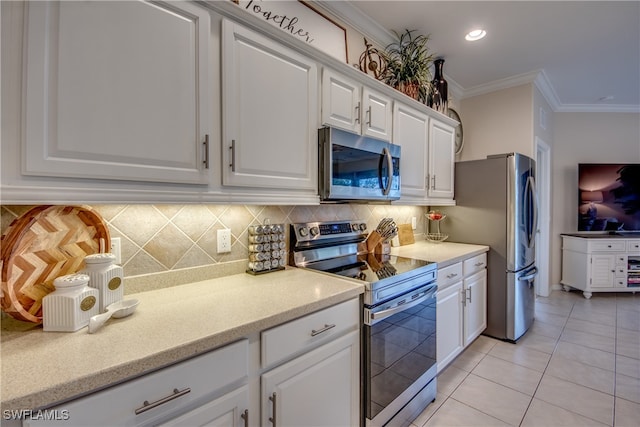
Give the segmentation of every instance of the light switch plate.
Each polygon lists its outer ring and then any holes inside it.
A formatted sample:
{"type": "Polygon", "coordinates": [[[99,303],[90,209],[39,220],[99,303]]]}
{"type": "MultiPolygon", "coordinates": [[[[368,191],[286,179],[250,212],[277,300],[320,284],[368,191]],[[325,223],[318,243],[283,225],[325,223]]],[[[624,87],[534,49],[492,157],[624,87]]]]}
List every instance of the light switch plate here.
{"type": "Polygon", "coordinates": [[[413,230],[415,230],[417,227],[417,218],[415,217],[411,217],[411,225],[413,230]]]}
{"type": "Polygon", "coordinates": [[[121,258],[121,238],[119,237],[114,237],[112,238],[111,239],[111,251],[110,251],[116,258],[114,263],[120,265],[122,261],[121,258]]]}
{"type": "Polygon", "coordinates": [[[231,229],[218,229],[217,232],[217,254],[231,252],[231,229]]]}

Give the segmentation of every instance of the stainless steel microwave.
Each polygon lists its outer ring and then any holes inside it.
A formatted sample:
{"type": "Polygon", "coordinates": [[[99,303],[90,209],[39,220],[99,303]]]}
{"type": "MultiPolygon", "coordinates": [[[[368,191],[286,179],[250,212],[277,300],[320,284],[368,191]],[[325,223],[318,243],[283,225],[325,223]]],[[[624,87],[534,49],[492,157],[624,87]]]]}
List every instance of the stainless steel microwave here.
{"type": "Polygon", "coordinates": [[[372,138],[358,135],[338,129],[329,127],[324,127],[319,130],[319,184],[320,196],[323,201],[389,201],[399,199],[401,187],[400,178],[400,146],[372,138]]]}

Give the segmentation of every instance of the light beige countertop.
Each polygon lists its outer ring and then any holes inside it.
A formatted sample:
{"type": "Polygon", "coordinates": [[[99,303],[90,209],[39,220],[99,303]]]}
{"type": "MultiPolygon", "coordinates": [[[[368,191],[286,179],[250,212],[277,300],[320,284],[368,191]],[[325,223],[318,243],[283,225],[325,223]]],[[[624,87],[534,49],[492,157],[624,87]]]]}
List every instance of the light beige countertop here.
{"type": "Polygon", "coordinates": [[[435,243],[424,240],[420,240],[416,235],[416,240],[414,244],[396,247],[391,247],[391,254],[394,255],[423,260],[437,262],[439,268],[445,267],[456,263],[468,258],[489,251],[489,246],[459,243],[441,242],[435,243]]]}
{"type": "Polygon", "coordinates": [[[39,409],[129,379],[201,353],[307,314],[358,296],[364,292],[364,286],[353,280],[334,277],[294,268],[257,276],[241,274],[129,295],[125,299],[137,298],[141,302],[132,316],[120,319],[112,319],[94,334],[88,334],[87,327],[73,333],[43,332],[41,327],[7,318],[2,318],[1,351],[1,388],[2,410],[39,409]]]}

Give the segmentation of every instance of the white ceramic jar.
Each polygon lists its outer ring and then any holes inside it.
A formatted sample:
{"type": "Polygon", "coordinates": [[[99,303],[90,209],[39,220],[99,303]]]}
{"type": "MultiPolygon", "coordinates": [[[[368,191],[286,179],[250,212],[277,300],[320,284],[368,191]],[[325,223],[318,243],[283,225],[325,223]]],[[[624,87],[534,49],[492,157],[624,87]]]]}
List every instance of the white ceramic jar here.
{"type": "Polygon", "coordinates": [[[111,304],[122,300],[124,292],[123,287],[123,268],[115,263],[115,255],[108,253],[100,253],[85,256],[85,268],[80,272],[90,277],[89,286],[98,289],[99,293],[99,307],[100,313],[104,312],[106,307],[111,304]]]}
{"type": "Polygon", "coordinates": [[[99,294],[98,290],[88,286],[89,280],[89,276],[82,274],[73,274],[59,277],[54,280],[55,291],[45,296],[42,301],[43,307],[43,327],[44,331],[54,331],[71,332],[76,331],[88,325],[90,317],[99,314],[99,294]]]}

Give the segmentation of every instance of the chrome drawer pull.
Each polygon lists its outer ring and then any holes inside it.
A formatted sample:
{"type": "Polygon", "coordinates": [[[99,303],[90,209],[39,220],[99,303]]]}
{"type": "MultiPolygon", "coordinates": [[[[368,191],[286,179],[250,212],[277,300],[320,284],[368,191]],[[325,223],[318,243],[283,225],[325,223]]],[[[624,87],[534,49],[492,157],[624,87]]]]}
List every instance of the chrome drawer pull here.
{"type": "Polygon", "coordinates": [[[457,273],[453,273],[448,275],[445,277],[448,279],[450,279],[457,276],[457,273]]]}
{"type": "Polygon", "coordinates": [[[135,409],[135,414],[138,415],[156,407],[164,404],[175,399],[185,395],[191,392],[191,388],[187,388],[181,391],[174,387],[173,394],[160,399],[156,401],[149,403],[151,402],[145,400],[142,407],[135,409]]]}
{"type": "Polygon", "coordinates": [[[482,262],[478,262],[473,265],[476,266],[476,267],[484,265],[484,263],[482,262]]]}
{"type": "Polygon", "coordinates": [[[311,332],[311,336],[315,336],[327,331],[335,327],[337,325],[333,324],[324,324],[326,325],[322,328],[318,330],[312,330],[311,332]]]}

